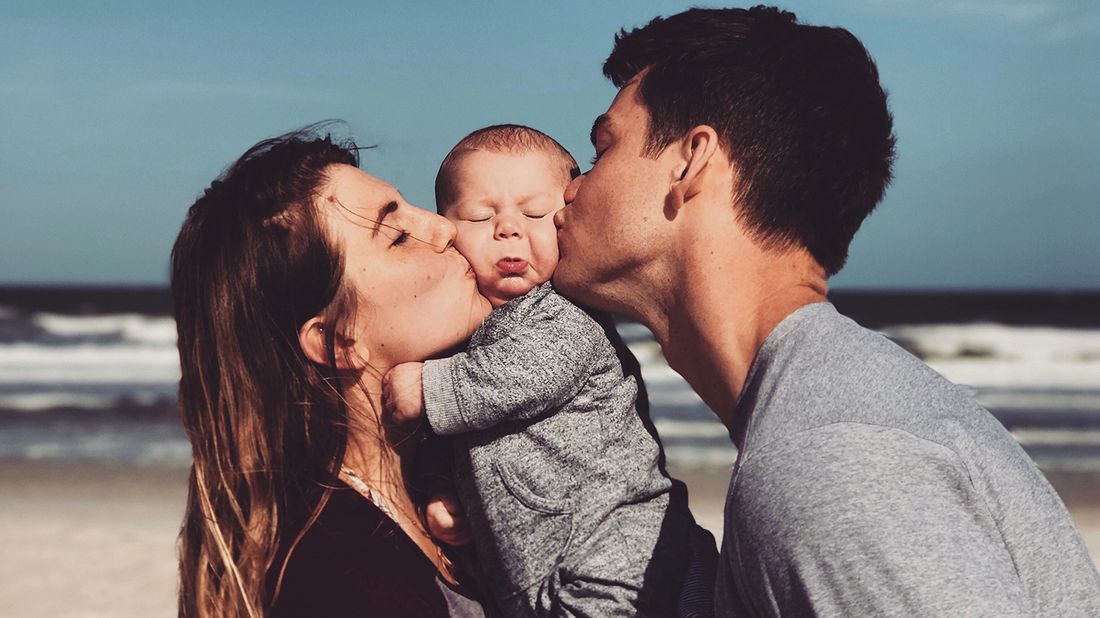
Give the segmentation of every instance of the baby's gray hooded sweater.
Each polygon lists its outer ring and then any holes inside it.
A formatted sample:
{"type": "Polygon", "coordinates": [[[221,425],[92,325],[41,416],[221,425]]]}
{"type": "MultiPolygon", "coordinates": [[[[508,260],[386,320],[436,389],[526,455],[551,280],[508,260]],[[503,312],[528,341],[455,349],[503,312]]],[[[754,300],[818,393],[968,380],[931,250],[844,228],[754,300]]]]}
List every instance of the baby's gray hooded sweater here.
{"type": "Polygon", "coordinates": [[[634,406],[638,388],[633,377],[627,376],[603,329],[592,317],[554,292],[549,282],[495,309],[472,336],[467,352],[425,363],[423,374],[424,409],[432,429],[440,435],[456,435],[456,485],[467,514],[478,555],[499,610],[506,615],[667,615],[673,613],[687,561],[687,538],[694,523],[685,509],[669,508],[671,482],[659,469],[659,446],[644,426],[634,406]]]}

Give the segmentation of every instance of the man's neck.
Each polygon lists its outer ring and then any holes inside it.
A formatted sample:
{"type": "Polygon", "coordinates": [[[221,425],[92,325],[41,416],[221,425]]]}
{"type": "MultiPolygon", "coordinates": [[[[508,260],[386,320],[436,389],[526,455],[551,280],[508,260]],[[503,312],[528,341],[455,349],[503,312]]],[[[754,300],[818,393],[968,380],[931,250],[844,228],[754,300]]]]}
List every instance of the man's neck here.
{"type": "Polygon", "coordinates": [[[735,407],[740,398],[751,367],[763,343],[780,322],[802,306],[826,300],[825,276],[808,255],[799,251],[779,255],[761,252],[732,252],[699,244],[689,248],[679,261],[681,271],[668,281],[668,293],[657,295],[659,305],[648,306],[641,316],[654,333],[670,366],[684,378],[727,427],[733,428],[735,407]]]}

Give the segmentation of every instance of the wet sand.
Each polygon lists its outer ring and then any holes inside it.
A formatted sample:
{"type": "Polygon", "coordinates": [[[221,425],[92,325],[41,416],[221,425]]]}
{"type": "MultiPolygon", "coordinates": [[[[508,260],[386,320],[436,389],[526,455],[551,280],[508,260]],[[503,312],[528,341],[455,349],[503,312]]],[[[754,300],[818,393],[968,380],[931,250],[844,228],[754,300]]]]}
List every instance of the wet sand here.
{"type": "MultiPolygon", "coordinates": [[[[0,543],[5,557],[0,564],[0,614],[23,617],[143,617],[175,615],[176,598],[176,540],[185,500],[187,470],[177,467],[128,466],[94,463],[70,463],[0,460],[0,543]]],[[[1095,562],[1100,563],[1100,476],[1076,473],[1048,473],[1048,477],[1066,502],[1088,544],[1095,562]]],[[[720,535],[722,509],[729,471],[711,468],[673,468],[673,473],[689,484],[693,511],[703,525],[720,535]]]]}
{"type": "Polygon", "coordinates": [[[148,467],[79,463],[54,463],[5,460],[0,463],[0,543],[4,556],[0,563],[0,614],[23,617],[138,617],[171,616],[176,614],[176,540],[185,503],[187,470],[182,468],[148,467]]]}

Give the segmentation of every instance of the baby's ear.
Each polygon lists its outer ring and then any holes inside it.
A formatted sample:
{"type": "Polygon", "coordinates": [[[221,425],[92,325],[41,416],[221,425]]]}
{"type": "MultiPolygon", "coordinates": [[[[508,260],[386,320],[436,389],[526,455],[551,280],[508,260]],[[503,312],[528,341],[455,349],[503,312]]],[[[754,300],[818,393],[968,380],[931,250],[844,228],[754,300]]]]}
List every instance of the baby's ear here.
{"type": "MultiPolygon", "coordinates": [[[[300,347],[307,358],[318,365],[329,366],[328,342],[329,338],[324,321],[318,316],[307,321],[300,329],[298,334],[300,347]]],[[[366,368],[367,360],[365,346],[355,346],[355,340],[345,338],[339,332],[331,334],[335,351],[336,370],[360,370],[366,368]]]]}

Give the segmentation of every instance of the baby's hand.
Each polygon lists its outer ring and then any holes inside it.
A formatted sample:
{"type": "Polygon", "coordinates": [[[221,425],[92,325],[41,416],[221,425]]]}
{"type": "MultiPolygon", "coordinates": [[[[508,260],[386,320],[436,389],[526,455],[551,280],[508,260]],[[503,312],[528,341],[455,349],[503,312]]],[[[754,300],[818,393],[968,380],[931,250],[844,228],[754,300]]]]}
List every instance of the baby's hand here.
{"type": "Polygon", "coordinates": [[[403,423],[420,418],[424,411],[424,404],[422,386],[422,373],[423,363],[417,362],[410,362],[397,365],[390,369],[383,378],[383,412],[396,423],[403,423]]]}
{"type": "Polygon", "coordinates": [[[462,546],[470,543],[470,539],[468,526],[464,511],[454,495],[449,493],[437,493],[430,498],[425,508],[425,519],[428,528],[433,537],[451,546],[462,546]]]}

